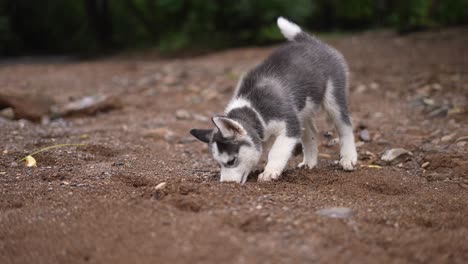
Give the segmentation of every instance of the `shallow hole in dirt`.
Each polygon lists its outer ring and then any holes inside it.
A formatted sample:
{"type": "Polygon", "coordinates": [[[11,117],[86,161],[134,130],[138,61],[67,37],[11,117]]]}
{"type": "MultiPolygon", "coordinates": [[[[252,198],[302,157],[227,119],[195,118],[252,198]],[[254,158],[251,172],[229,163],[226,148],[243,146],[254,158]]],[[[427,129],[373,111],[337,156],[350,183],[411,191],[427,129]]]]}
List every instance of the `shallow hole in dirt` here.
{"type": "Polygon", "coordinates": [[[198,201],[192,197],[181,197],[173,200],[173,205],[178,209],[182,211],[193,212],[199,212],[202,208],[200,201],[198,201]]]}
{"type": "Polygon", "coordinates": [[[198,189],[196,185],[192,184],[183,184],[179,186],[178,187],[178,193],[182,195],[187,195],[191,193],[198,193],[198,189]]]}
{"type": "Polygon", "coordinates": [[[0,208],[3,209],[18,209],[23,207],[24,205],[23,201],[22,201],[18,199],[14,199],[12,200],[7,200],[0,202],[0,208]]]}
{"type": "Polygon", "coordinates": [[[58,172],[46,171],[44,171],[40,173],[40,177],[43,181],[47,181],[48,182],[62,180],[66,179],[66,175],[64,173],[58,172]]]}
{"type": "Polygon", "coordinates": [[[155,184],[149,179],[143,176],[139,176],[123,174],[124,173],[118,173],[111,178],[118,181],[119,181],[127,185],[128,186],[138,188],[140,187],[151,186],[155,184]]]}
{"type": "Polygon", "coordinates": [[[368,190],[375,193],[386,195],[403,195],[408,194],[413,190],[407,186],[401,185],[397,183],[381,182],[369,182],[364,184],[363,183],[363,187],[368,190]]]}
{"type": "Polygon", "coordinates": [[[267,232],[271,223],[267,220],[269,218],[266,216],[258,215],[254,215],[246,218],[240,221],[238,227],[241,231],[249,233],[260,232],[267,232]]]}
{"type": "Polygon", "coordinates": [[[119,151],[115,150],[105,146],[99,145],[87,145],[83,146],[77,148],[80,150],[86,152],[88,152],[94,155],[104,157],[114,157],[118,155],[119,153],[119,151]]]}

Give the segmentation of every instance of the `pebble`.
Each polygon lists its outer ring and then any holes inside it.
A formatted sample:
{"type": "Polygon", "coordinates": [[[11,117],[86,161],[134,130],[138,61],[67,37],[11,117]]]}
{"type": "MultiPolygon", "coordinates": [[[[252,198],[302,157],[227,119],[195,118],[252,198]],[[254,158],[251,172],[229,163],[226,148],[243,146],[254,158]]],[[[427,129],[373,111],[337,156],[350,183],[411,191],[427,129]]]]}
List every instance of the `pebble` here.
{"type": "Polygon", "coordinates": [[[468,136],[463,136],[456,139],[457,144],[459,142],[467,142],[468,140],[468,136]]]}
{"type": "Polygon", "coordinates": [[[165,188],[167,184],[166,182],[162,182],[158,184],[155,188],[155,190],[161,190],[165,188]]]}
{"type": "Polygon", "coordinates": [[[176,111],[176,118],[180,120],[186,120],[191,118],[191,114],[186,110],[184,109],[180,109],[176,111]]]}
{"type": "Polygon", "coordinates": [[[153,129],[145,133],[145,136],[148,137],[152,137],[158,139],[163,139],[166,141],[171,143],[176,141],[176,134],[169,129],[164,127],[160,127],[162,128],[153,129]]]}
{"type": "Polygon", "coordinates": [[[100,112],[107,112],[113,110],[119,109],[123,107],[123,103],[119,97],[115,96],[110,96],[98,94],[98,95],[87,96],[77,100],[72,101],[56,108],[53,114],[57,116],[79,116],[81,115],[86,116],[90,116],[98,114],[100,112]]]}
{"type": "Polygon", "coordinates": [[[318,214],[332,218],[347,218],[353,215],[354,213],[352,209],[351,208],[343,207],[329,207],[331,208],[326,208],[316,211],[318,214]]]}
{"type": "Polygon", "coordinates": [[[405,149],[401,148],[393,148],[395,149],[390,149],[384,152],[381,157],[381,160],[386,162],[393,163],[399,163],[400,160],[404,158],[406,158],[413,155],[411,152],[405,149]]]}
{"type": "Polygon", "coordinates": [[[193,117],[195,120],[205,122],[209,121],[209,118],[203,115],[199,114],[194,114],[193,117]]]}
{"type": "Polygon", "coordinates": [[[5,118],[6,119],[13,120],[15,116],[13,109],[11,107],[7,107],[9,108],[6,108],[0,111],[0,116],[5,118]]]}
{"type": "Polygon", "coordinates": [[[360,155],[359,156],[361,160],[375,160],[377,158],[376,154],[373,153],[373,152],[366,150],[365,152],[360,155]]]}
{"type": "Polygon", "coordinates": [[[433,99],[429,98],[424,98],[422,99],[424,104],[429,106],[433,106],[435,105],[435,101],[433,99]]]}
{"type": "Polygon", "coordinates": [[[19,94],[16,93],[12,94],[0,93],[0,101],[2,102],[2,106],[10,108],[14,113],[14,117],[17,119],[25,119],[37,122],[40,122],[42,117],[49,115],[50,111],[52,105],[56,105],[55,104],[54,98],[46,96],[42,94],[33,94],[29,93],[19,94]]]}
{"type": "Polygon", "coordinates": [[[366,85],[362,84],[361,84],[357,86],[355,90],[356,93],[360,94],[364,93],[367,89],[366,85]]]}
{"type": "Polygon", "coordinates": [[[372,90],[376,90],[381,86],[376,82],[372,82],[371,84],[370,82],[369,88],[372,90]]]}
{"type": "Polygon", "coordinates": [[[427,168],[430,164],[430,162],[426,162],[422,164],[421,167],[422,168],[427,168]]]}
{"type": "Polygon", "coordinates": [[[210,101],[210,100],[218,98],[218,92],[214,90],[210,89],[206,89],[204,90],[203,90],[201,94],[204,99],[208,101],[210,101]]]}
{"type": "Polygon", "coordinates": [[[446,135],[441,138],[441,142],[447,142],[451,141],[455,138],[456,134],[457,133],[451,133],[453,134],[446,135]]]}
{"type": "Polygon", "coordinates": [[[364,147],[365,142],[361,141],[359,141],[355,143],[355,146],[358,148],[362,147],[363,145],[364,147]]]}
{"type": "Polygon", "coordinates": [[[362,141],[366,142],[369,142],[371,139],[368,129],[364,129],[360,131],[359,137],[362,141]]]}
{"type": "Polygon", "coordinates": [[[438,83],[434,83],[432,86],[433,89],[438,91],[442,90],[442,86],[438,83]]]}
{"type": "Polygon", "coordinates": [[[197,140],[196,138],[192,137],[188,137],[181,139],[176,143],[181,144],[189,144],[193,142],[196,142],[197,140]]]}
{"type": "Polygon", "coordinates": [[[123,166],[125,163],[122,161],[117,161],[113,163],[112,166],[123,166]]]}
{"type": "Polygon", "coordinates": [[[429,113],[429,117],[435,118],[438,117],[446,117],[448,115],[448,111],[449,109],[445,106],[443,106],[436,109],[429,113]]]}
{"type": "Polygon", "coordinates": [[[384,117],[384,113],[380,112],[377,112],[373,114],[373,117],[377,119],[384,117]]]}

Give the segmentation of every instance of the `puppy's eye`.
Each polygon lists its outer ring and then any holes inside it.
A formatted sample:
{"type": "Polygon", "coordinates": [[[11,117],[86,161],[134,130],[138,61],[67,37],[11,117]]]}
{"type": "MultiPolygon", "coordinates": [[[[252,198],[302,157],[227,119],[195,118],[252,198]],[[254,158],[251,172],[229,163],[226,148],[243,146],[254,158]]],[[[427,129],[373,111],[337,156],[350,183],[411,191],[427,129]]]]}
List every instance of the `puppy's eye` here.
{"type": "Polygon", "coordinates": [[[234,158],[230,160],[225,164],[229,166],[235,165],[234,164],[236,160],[236,158],[234,158]]]}

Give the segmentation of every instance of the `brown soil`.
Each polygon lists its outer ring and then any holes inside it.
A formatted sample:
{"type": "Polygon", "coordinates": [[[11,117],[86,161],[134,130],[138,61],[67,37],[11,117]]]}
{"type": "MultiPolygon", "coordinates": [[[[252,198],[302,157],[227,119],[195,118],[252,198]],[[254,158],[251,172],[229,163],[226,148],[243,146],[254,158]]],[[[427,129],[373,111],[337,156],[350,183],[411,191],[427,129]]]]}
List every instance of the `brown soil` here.
{"type": "MultiPolygon", "coordinates": [[[[63,103],[76,98],[100,93],[121,98],[123,108],[91,116],[80,116],[43,124],[0,119],[0,263],[338,263],[468,263],[468,144],[456,139],[468,135],[467,97],[468,85],[468,29],[453,29],[440,32],[422,33],[401,37],[384,31],[329,39],[348,59],[353,76],[350,93],[354,124],[367,127],[373,140],[359,147],[361,165],[380,164],[382,168],[362,166],[355,172],[345,173],[333,162],[337,157],[337,147],[320,146],[320,152],[327,154],[320,159],[318,168],[310,170],[294,169],[301,157],[291,160],[289,168],[278,182],[258,184],[254,174],[244,186],[218,182],[218,169],[211,160],[206,146],[191,139],[187,131],[194,127],[210,127],[211,123],[203,118],[222,111],[240,75],[267,56],[273,48],[252,48],[233,50],[196,58],[152,61],[140,58],[119,57],[89,62],[3,65],[0,69],[0,89],[2,93],[43,94],[63,103]],[[400,147],[413,151],[413,156],[397,165],[384,165],[377,159],[386,149],[400,147]],[[59,148],[36,155],[38,166],[29,168],[16,161],[37,149],[61,143],[86,143],[84,147],[59,148]],[[353,216],[342,219],[328,218],[315,212],[320,209],[335,206],[352,208],[353,216]],[[175,111],[186,108],[193,117],[176,119],[175,111]],[[154,188],[162,182],[168,183],[162,190],[154,188]],[[447,107],[447,111],[437,114],[439,107],[447,107]]],[[[322,132],[331,129],[322,117],[318,125],[322,132]]]]}

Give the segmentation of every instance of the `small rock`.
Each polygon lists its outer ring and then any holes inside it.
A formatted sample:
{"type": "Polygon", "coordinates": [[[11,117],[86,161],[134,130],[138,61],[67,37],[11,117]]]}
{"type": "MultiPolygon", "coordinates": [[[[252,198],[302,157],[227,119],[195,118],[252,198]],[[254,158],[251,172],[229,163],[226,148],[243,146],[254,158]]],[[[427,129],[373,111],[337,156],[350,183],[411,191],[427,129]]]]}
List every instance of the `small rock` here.
{"type": "Polygon", "coordinates": [[[194,95],[192,96],[190,96],[189,101],[190,102],[194,104],[198,104],[202,102],[203,100],[200,96],[194,95]]]}
{"type": "Polygon", "coordinates": [[[457,144],[459,142],[463,142],[461,141],[465,142],[468,141],[468,136],[463,136],[456,139],[457,144]]]}
{"type": "Polygon", "coordinates": [[[433,106],[435,105],[435,101],[433,99],[429,98],[423,98],[423,103],[428,106],[433,106]]]}
{"type": "Polygon", "coordinates": [[[396,149],[392,149],[385,151],[381,157],[381,160],[386,162],[388,163],[395,164],[399,163],[403,160],[405,160],[409,157],[414,155],[409,151],[405,149],[401,148],[394,148],[396,149]]]}
{"type": "Polygon", "coordinates": [[[423,98],[419,97],[414,99],[413,99],[408,102],[409,106],[413,108],[423,107],[425,105],[423,101],[423,98]]]}
{"type": "Polygon", "coordinates": [[[96,95],[92,96],[88,96],[78,100],[73,101],[61,106],[56,109],[54,114],[58,116],[68,116],[91,115],[95,115],[101,112],[108,112],[113,110],[122,108],[123,104],[119,98],[114,96],[96,95]]]}
{"type": "Polygon", "coordinates": [[[453,133],[442,137],[441,140],[441,142],[447,142],[451,141],[455,138],[456,134],[457,133],[453,133]]]}
{"type": "Polygon", "coordinates": [[[191,114],[186,110],[184,109],[180,109],[176,111],[176,118],[180,120],[186,120],[191,118],[191,114]]]}
{"type": "Polygon", "coordinates": [[[449,109],[447,114],[450,116],[466,113],[468,112],[468,109],[465,109],[457,107],[454,107],[449,109]]]}
{"type": "Polygon", "coordinates": [[[372,82],[371,84],[370,82],[369,88],[372,90],[376,90],[381,86],[376,82],[372,82]]]}
{"type": "Polygon", "coordinates": [[[155,190],[161,190],[165,188],[167,184],[166,182],[162,182],[158,184],[155,188],[155,190]]]}
{"type": "Polygon", "coordinates": [[[199,114],[193,114],[193,118],[198,121],[205,122],[209,121],[209,118],[203,115],[199,114]]]}
{"type": "Polygon", "coordinates": [[[188,137],[181,139],[176,143],[181,144],[187,144],[192,143],[196,141],[197,141],[197,139],[193,137],[188,137]]]}
{"type": "Polygon", "coordinates": [[[421,167],[422,169],[423,167],[423,169],[428,167],[430,164],[430,162],[426,162],[422,164],[421,167]]]}
{"type": "Polygon", "coordinates": [[[356,87],[355,92],[359,94],[360,94],[364,93],[367,89],[366,85],[362,84],[360,84],[356,87]]]}
{"type": "Polygon", "coordinates": [[[364,141],[365,142],[369,142],[371,140],[369,132],[367,129],[363,129],[362,131],[361,129],[359,136],[360,140],[364,141]]]}
{"type": "Polygon", "coordinates": [[[375,160],[377,157],[377,155],[370,151],[366,150],[365,152],[359,155],[359,158],[362,160],[375,160]]]}
{"type": "Polygon", "coordinates": [[[161,128],[153,129],[149,131],[146,132],[144,136],[147,137],[151,137],[157,139],[163,139],[166,141],[171,143],[176,141],[176,134],[169,129],[164,127],[161,128]]]}
{"type": "Polygon", "coordinates": [[[79,183],[72,183],[71,186],[76,187],[83,187],[87,186],[87,184],[79,183]]]}
{"type": "Polygon", "coordinates": [[[7,108],[11,108],[14,113],[14,117],[17,119],[25,119],[37,122],[41,121],[42,117],[49,115],[51,106],[55,104],[54,100],[50,97],[40,94],[31,94],[27,93],[25,94],[0,94],[0,109],[7,108]]]}
{"type": "Polygon", "coordinates": [[[377,112],[373,114],[373,117],[377,119],[384,117],[384,113],[380,112],[377,112]]]}
{"type": "Polygon", "coordinates": [[[196,85],[191,84],[191,85],[188,86],[188,91],[192,92],[196,92],[197,93],[201,91],[201,87],[196,85]]]}
{"type": "Polygon", "coordinates": [[[438,83],[434,83],[432,86],[432,89],[437,90],[435,91],[439,91],[442,90],[442,86],[438,83]]]}
{"type": "Polygon", "coordinates": [[[15,114],[12,108],[10,107],[8,107],[0,111],[0,116],[7,119],[12,120],[15,118],[15,114]]]}
{"type": "Polygon", "coordinates": [[[457,142],[456,145],[458,147],[463,147],[467,145],[467,141],[459,141],[461,142],[457,142]]]}
{"type": "Polygon", "coordinates": [[[164,191],[160,189],[156,190],[155,190],[152,195],[152,198],[156,200],[162,200],[165,196],[166,195],[164,191]]]}
{"type": "Polygon", "coordinates": [[[363,145],[364,147],[365,142],[361,141],[359,141],[355,143],[355,146],[358,148],[362,147],[363,145]]]}
{"type": "Polygon", "coordinates": [[[443,106],[436,109],[429,113],[429,117],[433,118],[442,117],[446,117],[448,114],[449,108],[447,106],[443,106]]]}
{"type": "Polygon", "coordinates": [[[316,211],[318,214],[332,218],[347,218],[353,215],[354,213],[352,210],[352,209],[345,207],[329,207],[331,208],[326,208],[316,211]]]}
{"type": "Polygon", "coordinates": [[[117,161],[113,163],[112,166],[123,166],[125,163],[122,161],[117,161]]]}
{"type": "Polygon", "coordinates": [[[212,89],[206,89],[204,90],[203,90],[201,94],[204,99],[208,101],[210,101],[210,100],[218,98],[219,95],[218,92],[212,89]]]}

